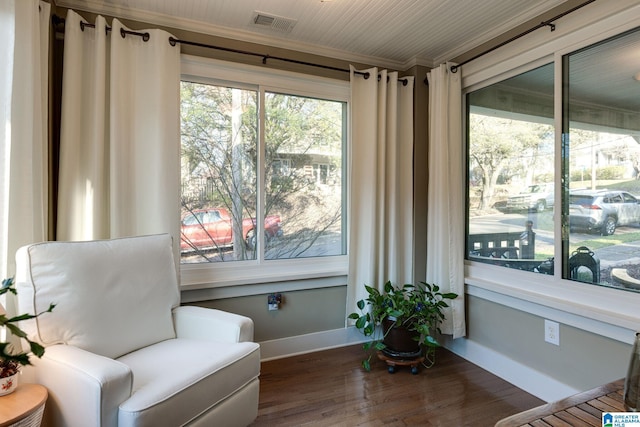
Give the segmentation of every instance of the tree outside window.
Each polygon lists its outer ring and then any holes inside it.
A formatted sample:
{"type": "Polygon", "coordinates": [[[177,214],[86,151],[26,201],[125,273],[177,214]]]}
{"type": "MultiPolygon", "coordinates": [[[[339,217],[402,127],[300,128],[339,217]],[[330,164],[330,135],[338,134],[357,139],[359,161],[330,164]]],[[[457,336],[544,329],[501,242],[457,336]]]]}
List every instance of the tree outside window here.
{"type": "Polygon", "coordinates": [[[345,103],[265,91],[183,81],[181,86],[182,180],[182,263],[189,263],[266,259],[285,259],[345,254],[342,169],[343,170],[345,139],[345,103]],[[325,165],[326,179],[320,180],[306,172],[320,162],[325,165]],[[192,224],[193,217],[203,213],[216,212],[219,220],[192,224]],[[264,108],[259,108],[259,99],[264,99],[264,108]]]}

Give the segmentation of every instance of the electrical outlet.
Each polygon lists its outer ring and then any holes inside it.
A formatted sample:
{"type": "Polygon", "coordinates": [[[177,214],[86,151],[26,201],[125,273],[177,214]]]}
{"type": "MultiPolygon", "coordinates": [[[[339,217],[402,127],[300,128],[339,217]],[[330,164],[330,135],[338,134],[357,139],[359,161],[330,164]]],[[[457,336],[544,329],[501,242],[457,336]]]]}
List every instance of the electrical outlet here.
{"type": "Polygon", "coordinates": [[[545,341],[552,344],[559,346],[559,323],[544,319],[546,320],[544,324],[545,328],[545,341]]]}
{"type": "Polygon", "coordinates": [[[279,306],[282,302],[282,296],[279,292],[274,294],[269,294],[268,297],[268,310],[271,311],[275,311],[279,310],[279,306]]]}

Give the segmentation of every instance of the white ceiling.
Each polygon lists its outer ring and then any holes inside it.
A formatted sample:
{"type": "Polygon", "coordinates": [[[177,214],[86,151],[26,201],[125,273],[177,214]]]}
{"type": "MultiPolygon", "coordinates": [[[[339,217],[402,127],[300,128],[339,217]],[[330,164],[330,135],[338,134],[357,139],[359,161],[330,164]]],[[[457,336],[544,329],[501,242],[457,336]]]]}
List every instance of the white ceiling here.
{"type": "Polygon", "coordinates": [[[58,6],[87,11],[219,36],[402,70],[417,64],[432,67],[455,57],[565,2],[564,0],[312,0],[55,0],[58,6]],[[292,31],[285,32],[254,25],[253,20],[255,11],[296,21],[292,31]]]}

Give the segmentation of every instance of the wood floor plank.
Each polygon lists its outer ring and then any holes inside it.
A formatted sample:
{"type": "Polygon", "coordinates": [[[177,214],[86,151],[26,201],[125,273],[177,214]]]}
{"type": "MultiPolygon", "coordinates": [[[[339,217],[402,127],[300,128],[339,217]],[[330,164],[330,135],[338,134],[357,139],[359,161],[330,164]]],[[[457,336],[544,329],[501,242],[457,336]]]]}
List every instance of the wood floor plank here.
{"type": "Polygon", "coordinates": [[[557,427],[572,427],[571,425],[555,415],[550,415],[543,418],[541,419],[544,421],[550,425],[550,426],[557,427]]]}
{"type": "MultiPolygon", "coordinates": [[[[605,396],[602,396],[599,400],[604,403],[614,408],[619,412],[624,412],[625,410],[624,405],[621,400],[617,400],[612,397],[609,395],[605,396]]],[[[612,409],[607,409],[610,410],[612,409]]]]}
{"type": "Polygon", "coordinates": [[[592,415],[598,419],[600,419],[600,425],[601,423],[601,418],[602,411],[598,409],[587,403],[585,403],[577,405],[577,407],[592,415]]]}
{"type": "Polygon", "coordinates": [[[566,411],[561,411],[555,414],[556,417],[561,419],[569,425],[573,427],[593,427],[593,425],[579,417],[575,415],[568,410],[566,411]]]}
{"type": "Polygon", "coordinates": [[[601,427],[602,424],[601,419],[595,416],[590,413],[585,411],[578,407],[576,407],[567,409],[567,412],[585,422],[589,425],[595,427],[601,427]]]}
{"type": "Polygon", "coordinates": [[[490,373],[444,349],[438,349],[436,365],[429,369],[421,368],[417,375],[412,375],[409,368],[399,367],[394,374],[388,374],[386,364],[376,359],[372,359],[372,372],[365,372],[359,365],[364,353],[360,345],[346,347],[266,362],[262,363],[259,412],[253,427],[270,426],[392,426],[492,426],[500,419],[544,403],[544,402],[490,373]]]}

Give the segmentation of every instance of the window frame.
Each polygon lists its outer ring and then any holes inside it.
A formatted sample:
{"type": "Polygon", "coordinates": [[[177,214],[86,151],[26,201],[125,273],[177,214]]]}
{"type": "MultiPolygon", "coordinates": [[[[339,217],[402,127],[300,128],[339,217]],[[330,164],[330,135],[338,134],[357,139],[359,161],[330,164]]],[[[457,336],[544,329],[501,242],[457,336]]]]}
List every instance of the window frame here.
{"type": "MultiPolygon", "coordinates": [[[[556,268],[553,276],[527,272],[465,260],[465,280],[467,294],[509,306],[531,314],[551,319],[624,342],[631,342],[630,330],[637,330],[640,319],[640,294],[598,286],[588,285],[562,278],[562,268],[556,268]]],[[[601,4],[594,4],[589,8],[563,18],[562,34],[540,31],[462,66],[463,126],[467,129],[466,117],[468,93],[533,69],[550,62],[554,62],[554,82],[555,172],[554,181],[556,188],[561,188],[562,160],[560,155],[562,122],[562,83],[563,57],[572,52],[640,26],[640,6],[628,3],[615,10],[608,10],[601,4]]],[[[561,210],[554,210],[554,259],[562,259],[561,210]]],[[[556,206],[561,206],[562,191],[558,191],[554,196],[556,206]]],[[[464,140],[465,162],[468,157],[467,144],[464,140]]]]}
{"type": "MultiPolygon", "coordinates": [[[[290,259],[264,260],[260,254],[257,259],[218,263],[206,263],[180,264],[180,286],[182,291],[194,291],[211,288],[221,288],[231,286],[248,285],[343,276],[348,273],[348,234],[350,218],[348,214],[348,159],[350,136],[348,129],[350,95],[349,82],[321,77],[189,55],[181,55],[181,79],[199,83],[224,85],[257,91],[259,99],[259,109],[264,103],[264,93],[269,92],[331,100],[346,103],[345,142],[343,164],[343,214],[346,218],[343,234],[347,254],[343,255],[290,259]]],[[[264,198],[264,164],[258,162],[258,197],[264,198]]],[[[264,124],[259,120],[259,134],[264,135],[264,124]]],[[[259,150],[264,150],[264,145],[260,144],[259,150]]]]}

